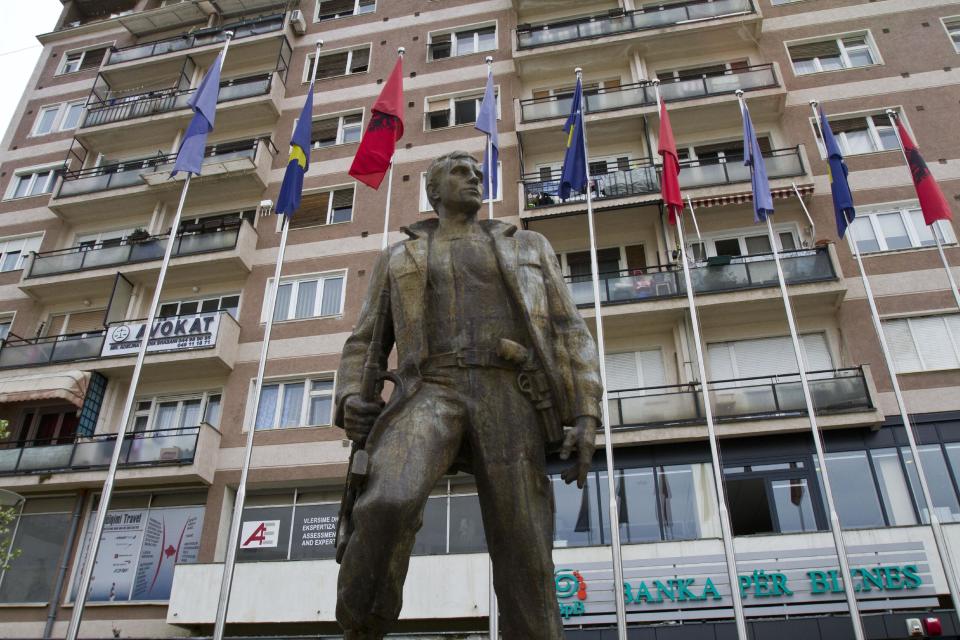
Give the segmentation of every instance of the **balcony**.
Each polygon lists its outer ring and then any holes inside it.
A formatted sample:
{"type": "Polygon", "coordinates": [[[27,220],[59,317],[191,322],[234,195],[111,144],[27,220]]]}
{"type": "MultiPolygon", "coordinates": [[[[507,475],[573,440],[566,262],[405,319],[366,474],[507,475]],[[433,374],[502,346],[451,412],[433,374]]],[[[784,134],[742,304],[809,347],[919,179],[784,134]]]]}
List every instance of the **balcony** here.
{"type": "MultiPolygon", "coordinates": [[[[777,286],[778,279],[771,253],[730,258],[724,257],[712,258],[691,268],[691,281],[697,295],[736,291],[777,286]]],[[[674,265],[669,265],[600,274],[600,293],[601,305],[620,304],[685,296],[686,290],[682,268],[674,265]]],[[[787,283],[793,285],[837,280],[837,276],[827,247],[781,252],[781,263],[787,283]]],[[[576,305],[585,307],[593,304],[592,282],[589,277],[567,276],[567,283],[576,305]]]]}
{"type": "MultiPolygon", "coordinates": [[[[777,376],[716,381],[710,382],[710,400],[716,421],[744,421],[807,416],[799,374],[786,374],[777,376]]],[[[611,426],[616,429],[623,429],[705,423],[700,383],[680,385],[611,391],[609,402],[611,426]]],[[[860,413],[877,413],[863,366],[838,370],[807,372],[817,416],[860,413]]]]}
{"type": "Polygon", "coordinates": [[[645,11],[641,9],[626,12],[615,9],[603,14],[536,25],[519,25],[516,31],[518,52],[560,44],[592,40],[605,37],[639,32],[723,17],[753,13],[754,9],[750,0],[695,0],[691,2],[666,5],[654,5],[645,11]]]}
{"type": "MultiPolygon", "coordinates": [[[[765,64],[665,82],[660,85],[661,96],[665,101],[670,102],[734,94],[737,90],[750,91],[773,88],[780,86],[773,64],[765,64]]],[[[656,97],[653,84],[647,81],[612,88],[584,90],[584,112],[589,114],[656,105],[656,97]]],[[[573,93],[557,96],[520,100],[521,122],[525,123],[569,116],[573,93]]]]}

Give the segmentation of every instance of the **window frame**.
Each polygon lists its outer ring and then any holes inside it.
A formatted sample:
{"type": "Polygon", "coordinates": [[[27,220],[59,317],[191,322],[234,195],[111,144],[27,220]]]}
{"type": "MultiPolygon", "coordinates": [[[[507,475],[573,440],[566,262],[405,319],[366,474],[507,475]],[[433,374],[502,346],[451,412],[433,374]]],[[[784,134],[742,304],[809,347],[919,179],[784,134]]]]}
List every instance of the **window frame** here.
{"type": "Polygon", "coordinates": [[[115,43],[115,42],[107,42],[76,49],[69,50],[62,53],[54,74],[56,76],[68,75],[85,71],[93,71],[97,69],[82,69],[84,62],[88,53],[92,51],[104,50],[104,57],[105,59],[110,49],[115,43]],[[76,64],[77,68],[73,70],[67,70],[69,56],[79,55],[80,57],[76,64]]]}
{"type": "Polygon", "coordinates": [[[377,9],[377,0],[373,0],[373,8],[367,11],[360,11],[361,4],[361,0],[354,0],[354,8],[352,13],[347,14],[337,15],[334,17],[323,19],[320,18],[320,11],[322,0],[318,0],[315,5],[313,16],[313,23],[317,24],[318,23],[327,22],[340,19],[375,13],[377,9]]]}
{"type": "Polygon", "coordinates": [[[70,130],[76,129],[79,125],[82,118],[82,111],[86,104],[86,99],[80,99],[76,100],[71,100],[59,103],[44,105],[40,107],[29,137],[36,137],[54,134],[70,130]],[[81,115],[73,126],[69,127],[65,126],[66,120],[71,108],[79,105],[81,109],[81,115]],[[45,131],[40,131],[40,126],[44,113],[54,109],[54,116],[49,129],[45,131]]]}
{"type": "MultiPolygon", "coordinates": [[[[757,254],[749,253],[746,241],[748,237],[767,237],[767,233],[762,233],[753,228],[730,229],[714,234],[707,234],[700,237],[688,234],[686,238],[687,247],[691,250],[690,257],[698,262],[702,262],[709,258],[717,256],[716,241],[737,240],[742,254],[735,258],[749,258],[753,256],[771,255],[769,253],[757,254]],[[699,244],[703,246],[703,261],[696,257],[696,248],[699,244]]],[[[778,252],[784,252],[783,246],[782,235],[788,233],[792,236],[796,249],[803,249],[802,235],[799,226],[796,222],[773,224],[778,243],[778,252]]]]}
{"type": "MultiPolygon", "coordinates": [[[[485,88],[470,90],[432,96],[424,97],[423,120],[423,128],[424,132],[435,131],[442,131],[457,127],[464,127],[476,124],[476,119],[470,122],[449,124],[442,127],[429,127],[430,115],[440,111],[430,111],[430,105],[444,100],[448,101],[447,111],[449,122],[454,122],[456,105],[457,101],[464,101],[473,97],[478,115],[485,92],[485,88]]],[[[502,120],[501,111],[500,86],[495,83],[494,88],[497,113],[496,117],[498,122],[502,120]]]]}
{"type": "Polygon", "coordinates": [[[4,196],[3,200],[16,200],[46,195],[48,196],[53,193],[58,174],[56,170],[64,166],[61,164],[48,164],[21,168],[13,171],[4,196]],[[49,176],[46,179],[47,182],[42,191],[37,193],[32,193],[37,182],[36,175],[49,172],[49,176]],[[21,180],[28,177],[30,182],[25,195],[15,196],[21,180]]]}
{"type": "MultiPolygon", "coordinates": [[[[924,359],[918,340],[918,335],[924,335],[923,333],[914,329],[912,320],[936,318],[941,319],[945,327],[949,342],[949,345],[953,347],[954,354],[959,364],[960,362],[960,336],[955,336],[946,317],[957,317],[960,325],[960,313],[953,311],[950,312],[932,313],[926,312],[907,315],[884,317],[880,320],[882,325],[904,322],[911,339],[912,344],[921,368],[917,369],[901,369],[895,354],[892,354],[893,364],[897,374],[909,374],[948,371],[955,371],[960,369],[960,365],[949,367],[927,368],[924,359]]],[[[941,345],[941,348],[946,348],[946,345],[941,345]]]]}
{"type": "MultiPolygon", "coordinates": [[[[288,313],[295,310],[297,299],[297,293],[300,282],[313,281],[319,282],[340,277],[343,281],[340,298],[338,313],[326,315],[313,315],[300,318],[294,317],[289,317],[282,319],[274,319],[274,323],[305,321],[321,319],[342,317],[344,313],[346,294],[348,282],[348,269],[344,268],[311,273],[286,276],[280,279],[280,286],[290,283],[296,284],[291,291],[288,313]]],[[[270,277],[266,283],[265,302],[269,302],[274,290],[273,283],[274,277],[270,277]]],[[[322,304],[323,292],[323,284],[317,288],[315,299],[315,310],[319,311],[322,304]]],[[[270,304],[264,304],[261,311],[260,323],[265,324],[270,304]]]]}
{"type": "Polygon", "coordinates": [[[258,432],[271,432],[310,428],[332,428],[335,408],[334,399],[336,394],[337,376],[335,371],[324,371],[293,376],[287,376],[263,379],[260,391],[261,399],[264,387],[278,385],[278,395],[272,418],[269,426],[256,428],[257,417],[260,407],[254,396],[256,380],[251,378],[247,397],[246,418],[244,422],[244,431],[251,429],[258,432]],[[298,424],[290,426],[280,426],[279,422],[286,393],[286,385],[304,384],[298,424]],[[311,399],[316,397],[330,397],[331,409],[328,423],[320,424],[309,424],[311,399]],[[316,381],[331,382],[330,390],[317,390],[312,387],[316,381]]]}
{"type": "Polygon", "coordinates": [[[946,32],[948,38],[953,46],[955,53],[960,54],[960,15],[956,15],[952,16],[941,17],[940,20],[946,32]]]}
{"type": "MultiPolygon", "coordinates": [[[[735,534],[741,537],[757,535],[813,534],[829,529],[822,488],[818,477],[815,456],[809,453],[802,453],[797,455],[787,456],[759,456],[745,460],[724,460],[723,471],[724,490],[729,494],[728,480],[762,479],[767,490],[766,495],[773,531],[735,534]],[[784,532],[772,490],[772,483],[800,477],[805,481],[814,518],[813,529],[784,532]],[[773,467],[786,464],[792,465],[797,463],[801,466],[778,469],[767,469],[762,467],[773,467]]],[[[731,506],[731,519],[734,511],[731,506]]]]}
{"type": "MultiPolygon", "coordinates": [[[[321,58],[333,56],[347,53],[347,59],[343,73],[336,74],[331,76],[317,77],[317,81],[339,78],[368,73],[374,56],[372,43],[360,43],[351,46],[329,51],[322,52],[319,56],[321,58]],[[363,71],[351,72],[350,70],[353,59],[354,52],[366,49],[368,56],[367,70],[363,71]]],[[[309,84],[313,66],[317,57],[315,53],[311,53],[306,56],[305,62],[302,74],[301,84],[309,84]]]]}
{"type": "Polygon", "coordinates": [[[870,29],[865,29],[808,38],[798,40],[784,41],[787,58],[791,63],[791,70],[796,78],[825,73],[848,71],[854,69],[860,69],[883,65],[884,63],[870,29]],[[819,57],[813,58],[815,71],[801,72],[797,70],[797,64],[791,55],[790,47],[811,44],[829,42],[833,41],[837,46],[842,67],[835,69],[823,69],[819,57]],[[851,65],[847,47],[843,43],[843,39],[860,36],[864,36],[865,44],[858,47],[865,47],[871,58],[871,63],[864,65],[851,65]]]}
{"type": "MultiPolygon", "coordinates": [[[[315,224],[302,226],[291,226],[289,230],[294,231],[340,224],[348,224],[354,221],[354,217],[353,213],[356,209],[357,193],[356,183],[349,183],[345,184],[335,185],[303,191],[303,196],[310,196],[325,193],[330,193],[327,204],[327,212],[325,222],[319,224],[315,224]],[[334,211],[334,196],[335,192],[348,190],[352,190],[351,213],[349,220],[333,221],[334,211]]],[[[282,220],[281,216],[276,216],[276,232],[280,233],[282,225],[282,220]]],[[[282,278],[280,284],[284,284],[282,278]]]]}
{"type": "MultiPolygon", "coordinates": [[[[904,201],[906,202],[888,203],[868,206],[857,212],[856,217],[850,227],[850,233],[846,235],[846,241],[850,251],[854,252],[854,246],[857,221],[862,220],[868,220],[879,248],[875,250],[866,250],[860,247],[860,253],[866,255],[878,255],[888,253],[931,249],[935,247],[935,243],[923,245],[914,222],[915,218],[914,213],[922,213],[918,201],[904,201]],[[902,248],[889,248],[879,220],[880,216],[894,214],[899,214],[911,246],[902,248]]],[[[943,245],[948,246],[956,244],[957,240],[952,227],[948,221],[938,219],[932,227],[931,233],[938,234],[943,245]]]]}
{"type": "Polygon", "coordinates": [[[482,22],[431,31],[427,33],[426,61],[431,62],[491,52],[499,49],[500,30],[499,25],[499,20],[490,20],[482,22]],[[433,41],[436,36],[450,35],[450,56],[435,58],[433,51],[433,44],[440,44],[433,41]],[[474,50],[469,53],[459,54],[455,53],[458,41],[458,34],[473,31],[474,50]],[[494,27],[494,34],[493,47],[489,49],[479,49],[479,31],[490,27],[494,27]]]}
{"type": "Polygon", "coordinates": [[[206,313],[214,313],[216,312],[205,312],[200,310],[204,302],[216,299],[218,300],[218,306],[217,313],[225,312],[237,321],[239,317],[243,297],[241,292],[231,292],[219,294],[211,295],[195,298],[186,298],[163,301],[160,302],[157,312],[159,317],[177,317],[183,315],[192,315],[206,313]],[[238,297],[236,316],[226,309],[221,308],[224,298],[229,298],[234,296],[238,297]],[[159,315],[163,307],[175,303],[178,307],[176,314],[163,316],[159,315]],[[182,305],[195,302],[198,303],[198,311],[191,313],[182,313],[182,305]]]}
{"type": "MultiPolygon", "coordinates": [[[[356,109],[321,115],[313,117],[311,121],[311,128],[320,121],[327,120],[337,119],[337,131],[336,140],[333,144],[320,146],[311,139],[311,150],[316,151],[346,144],[358,144],[362,137],[365,120],[365,108],[356,109]],[[345,118],[360,115],[359,131],[360,135],[357,140],[351,141],[344,141],[345,118]]],[[[296,119],[293,126],[296,127],[296,119]]]]}
{"type": "Polygon", "coordinates": [[[25,262],[29,254],[38,252],[42,244],[44,233],[39,234],[29,234],[29,235],[0,238],[0,273],[4,273],[22,270],[25,262]],[[2,269],[10,253],[19,253],[16,266],[11,269],[2,269]],[[16,246],[16,251],[12,250],[16,246]]]}
{"type": "Polygon", "coordinates": [[[179,423],[183,415],[185,401],[200,400],[200,423],[196,425],[185,425],[181,427],[174,427],[167,430],[182,433],[182,429],[198,427],[205,423],[215,428],[219,428],[219,424],[214,424],[207,421],[211,400],[215,397],[219,398],[221,417],[223,406],[223,389],[191,393],[168,395],[158,395],[137,397],[134,402],[129,421],[128,428],[131,433],[139,433],[157,431],[156,422],[159,405],[173,402],[177,402],[177,411],[174,423],[179,423]],[[137,417],[146,417],[145,429],[136,430],[137,417]],[[149,409],[141,409],[140,404],[150,402],[149,409]]]}

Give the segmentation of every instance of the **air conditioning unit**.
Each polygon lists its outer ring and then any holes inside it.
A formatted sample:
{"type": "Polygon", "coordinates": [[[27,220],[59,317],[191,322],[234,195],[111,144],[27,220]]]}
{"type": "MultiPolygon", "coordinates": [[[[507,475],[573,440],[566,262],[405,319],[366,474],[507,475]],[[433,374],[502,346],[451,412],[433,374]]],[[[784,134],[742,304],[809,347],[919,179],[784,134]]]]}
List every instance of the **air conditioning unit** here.
{"type": "Polygon", "coordinates": [[[307,23],[304,15],[302,11],[298,9],[299,10],[293,10],[290,15],[290,24],[294,32],[298,35],[306,35],[307,23]]]}
{"type": "Polygon", "coordinates": [[[178,447],[166,447],[161,449],[159,456],[159,461],[175,461],[181,459],[181,449],[178,447]]]}

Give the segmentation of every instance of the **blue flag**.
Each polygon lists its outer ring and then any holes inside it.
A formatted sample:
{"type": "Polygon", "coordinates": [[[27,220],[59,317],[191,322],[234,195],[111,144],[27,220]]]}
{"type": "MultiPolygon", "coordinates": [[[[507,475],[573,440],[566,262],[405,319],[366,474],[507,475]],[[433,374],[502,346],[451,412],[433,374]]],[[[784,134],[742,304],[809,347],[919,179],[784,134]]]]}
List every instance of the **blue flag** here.
{"type": "Polygon", "coordinates": [[[301,200],[304,176],[309,167],[312,142],[313,83],[310,84],[305,102],[299,117],[290,142],[290,150],[288,163],[277,201],[276,210],[278,214],[292,215],[300,205],[301,200]]]}
{"type": "Polygon", "coordinates": [[[220,85],[220,80],[223,52],[220,53],[188,102],[194,113],[181,142],[171,176],[175,175],[182,170],[192,174],[200,174],[208,133],[213,130],[220,85]]]}
{"type": "Polygon", "coordinates": [[[565,201],[570,195],[571,191],[584,192],[587,186],[586,169],[587,165],[583,140],[582,93],[582,85],[580,79],[578,78],[572,101],[571,112],[564,126],[564,130],[567,134],[566,150],[561,173],[559,192],[559,197],[565,201]]]}
{"type": "Polygon", "coordinates": [[[819,113],[824,145],[826,151],[836,223],[839,237],[843,238],[848,226],[856,216],[853,200],[848,181],[848,170],[838,144],[833,134],[828,120],[821,107],[819,113]]]}
{"type": "Polygon", "coordinates": [[[489,192],[490,183],[492,178],[493,193],[497,194],[499,190],[498,184],[499,178],[497,170],[499,158],[499,143],[497,127],[497,102],[494,90],[494,80],[492,70],[488,75],[485,93],[478,112],[475,128],[488,136],[489,144],[485,146],[483,168],[484,177],[483,192],[483,198],[488,199],[492,197],[489,192]]]}
{"type": "Polygon", "coordinates": [[[765,163],[747,106],[743,102],[742,107],[742,115],[744,131],[743,145],[744,149],[744,165],[750,167],[755,222],[765,222],[768,215],[774,214],[772,198],[765,163]]]}

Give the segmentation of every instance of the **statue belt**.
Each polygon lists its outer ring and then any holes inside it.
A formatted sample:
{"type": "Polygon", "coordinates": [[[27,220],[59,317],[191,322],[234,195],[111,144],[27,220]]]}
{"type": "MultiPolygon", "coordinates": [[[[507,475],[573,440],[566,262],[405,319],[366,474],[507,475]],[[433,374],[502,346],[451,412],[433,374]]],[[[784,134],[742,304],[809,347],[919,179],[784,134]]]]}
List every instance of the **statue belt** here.
{"type": "Polygon", "coordinates": [[[518,371],[525,368],[525,363],[506,358],[493,349],[462,349],[461,350],[429,356],[424,363],[424,368],[440,368],[447,367],[470,368],[497,368],[518,371]]]}

